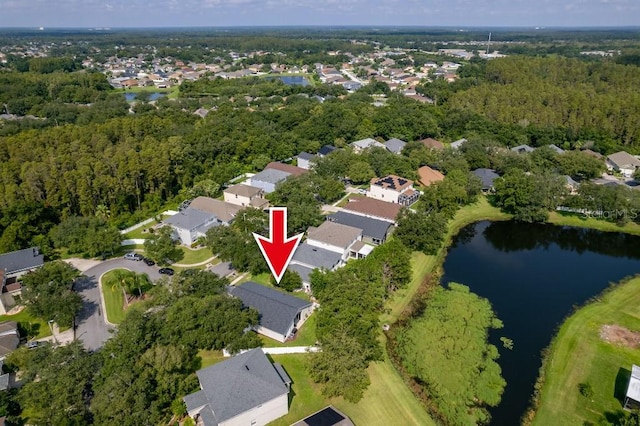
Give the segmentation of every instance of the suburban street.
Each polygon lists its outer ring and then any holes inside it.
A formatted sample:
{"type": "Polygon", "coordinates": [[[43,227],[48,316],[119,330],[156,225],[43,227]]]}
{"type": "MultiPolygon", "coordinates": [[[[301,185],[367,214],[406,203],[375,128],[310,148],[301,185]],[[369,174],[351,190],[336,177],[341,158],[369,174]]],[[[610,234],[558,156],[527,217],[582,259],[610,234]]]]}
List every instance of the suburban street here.
{"type": "Polygon", "coordinates": [[[161,276],[158,272],[158,266],[147,266],[143,261],[133,261],[120,258],[106,261],[101,263],[86,270],[81,278],[77,280],[76,287],[77,291],[83,298],[83,307],[78,315],[77,320],[76,338],[81,340],[87,350],[94,350],[99,349],[110,336],[113,327],[107,325],[105,321],[105,313],[101,301],[101,297],[98,282],[100,276],[109,271],[114,269],[121,268],[128,269],[140,273],[147,273],[152,281],[158,280],[161,276]]]}

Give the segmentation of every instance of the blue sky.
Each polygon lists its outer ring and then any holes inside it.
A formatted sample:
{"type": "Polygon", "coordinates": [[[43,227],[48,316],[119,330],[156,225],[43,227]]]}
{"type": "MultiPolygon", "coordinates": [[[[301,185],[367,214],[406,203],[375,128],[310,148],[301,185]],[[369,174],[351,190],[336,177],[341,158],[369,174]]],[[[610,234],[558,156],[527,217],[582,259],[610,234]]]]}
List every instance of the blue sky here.
{"type": "Polygon", "coordinates": [[[640,0],[152,0],[0,0],[0,27],[39,27],[106,27],[193,26],[315,25],[381,25],[458,26],[636,26],[640,25],[640,0]]]}

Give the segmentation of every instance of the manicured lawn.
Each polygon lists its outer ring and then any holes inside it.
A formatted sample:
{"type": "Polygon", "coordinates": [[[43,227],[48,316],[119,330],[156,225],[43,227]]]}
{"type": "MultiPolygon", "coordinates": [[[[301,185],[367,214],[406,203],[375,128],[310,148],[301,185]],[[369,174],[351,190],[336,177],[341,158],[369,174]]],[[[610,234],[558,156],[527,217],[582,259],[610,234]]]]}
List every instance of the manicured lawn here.
{"type": "Polygon", "coordinates": [[[149,238],[150,235],[153,235],[148,232],[148,229],[152,227],[158,223],[155,219],[153,221],[134,230],[124,235],[125,239],[144,239],[149,238]],[[147,230],[147,232],[143,232],[143,231],[147,230]]]}
{"type": "Polygon", "coordinates": [[[0,322],[9,321],[16,321],[19,325],[25,329],[30,329],[35,335],[37,331],[37,334],[36,338],[40,338],[50,336],[51,332],[49,326],[46,321],[39,319],[34,317],[29,314],[27,309],[23,309],[22,311],[16,314],[12,315],[0,315],[0,322]]]}
{"type": "Polygon", "coordinates": [[[200,350],[199,349],[198,354],[201,360],[201,365],[200,369],[208,367],[222,361],[227,358],[223,357],[222,351],[216,350],[218,351],[200,350]]]}
{"type": "Polygon", "coordinates": [[[124,308],[124,296],[120,287],[108,284],[110,279],[114,274],[116,270],[112,270],[103,275],[101,281],[102,291],[105,302],[106,313],[108,321],[114,324],[118,324],[122,322],[126,316],[126,312],[124,308]]]}
{"type": "Polygon", "coordinates": [[[551,346],[549,355],[544,366],[546,381],[542,389],[539,407],[533,422],[534,426],[554,424],[571,425],[596,424],[604,416],[615,416],[622,408],[622,399],[625,393],[632,364],[640,362],[640,349],[633,349],[601,340],[599,333],[602,325],[619,325],[636,332],[640,331],[640,278],[636,278],[628,282],[620,285],[596,302],[580,309],[567,320],[561,327],[551,346]],[[589,383],[593,391],[592,397],[588,398],[580,394],[578,387],[580,383],[589,383]]]}
{"type": "Polygon", "coordinates": [[[606,232],[623,232],[635,235],[640,235],[640,225],[636,223],[631,222],[623,226],[619,226],[614,223],[594,218],[587,218],[580,214],[559,212],[550,212],[549,222],[558,225],[584,227],[606,232]]]}
{"type": "MultiPolygon", "coordinates": [[[[203,248],[196,250],[194,250],[181,246],[178,248],[180,248],[184,254],[184,256],[181,260],[176,263],[181,264],[186,264],[188,265],[200,263],[205,261],[213,256],[213,254],[209,248],[203,248]]],[[[217,263],[220,261],[218,259],[214,259],[211,263],[217,263]]]]}
{"type": "Polygon", "coordinates": [[[277,341],[262,335],[258,335],[262,342],[264,347],[279,347],[302,346],[312,346],[317,342],[316,331],[316,322],[317,314],[315,313],[308,318],[299,330],[294,340],[283,343],[277,341]]]}

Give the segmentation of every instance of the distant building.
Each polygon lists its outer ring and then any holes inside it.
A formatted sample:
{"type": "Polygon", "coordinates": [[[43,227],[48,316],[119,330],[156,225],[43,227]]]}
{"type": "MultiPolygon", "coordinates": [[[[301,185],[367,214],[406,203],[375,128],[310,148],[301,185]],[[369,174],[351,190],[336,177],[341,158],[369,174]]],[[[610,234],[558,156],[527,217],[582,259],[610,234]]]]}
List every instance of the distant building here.
{"type": "Polygon", "coordinates": [[[331,145],[325,145],[319,149],[317,154],[318,154],[319,157],[323,157],[328,155],[332,152],[336,150],[337,148],[331,145]]]}
{"type": "Polygon", "coordinates": [[[426,138],[420,141],[427,149],[433,149],[440,150],[444,149],[444,144],[441,142],[435,139],[431,138],[426,138]]]}
{"type": "Polygon", "coordinates": [[[534,151],[536,149],[531,147],[528,145],[524,144],[522,145],[521,145],[511,148],[511,151],[519,153],[530,153],[534,151]]]}
{"type": "Polygon", "coordinates": [[[351,143],[350,145],[353,149],[354,153],[359,153],[367,149],[376,147],[386,149],[385,145],[371,138],[368,138],[360,140],[351,143]]]}
{"type": "Polygon", "coordinates": [[[428,166],[423,166],[418,169],[419,181],[423,186],[428,186],[434,183],[444,180],[444,175],[440,172],[428,166]]]}
{"type": "Polygon", "coordinates": [[[234,185],[224,190],[223,193],[225,202],[243,207],[252,207],[260,209],[265,209],[268,205],[268,201],[261,197],[264,193],[263,189],[247,185],[239,184],[238,185],[234,185]]]}
{"type": "Polygon", "coordinates": [[[463,138],[462,138],[451,143],[450,146],[451,148],[456,150],[461,148],[463,144],[467,142],[467,139],[463,138]]]}
{"type": "Polygon", "coordinates": [[[310,169],[312,164],[311,165],[312,160],[316,157],[314,155],[306,152],[302,152],[296,157],[297,159],[297,165],[298,167],[303,169],[308,170],[310,169]]]}
{"type": "Polygon", "coordinates": [[[248,185],[260,188],[267,194],[275,191],[276,185],[284,180],[292,174],[290,173],[279,170],[273,169],[266,169],[251,177],[247,182],[248,185]]]}
{"type": "Polygon", "coordinates": [[[419,198],[420,194],[413,189],[413,181],[394,175],[390,175],[382,178],[375,178],[371,180],[369,190],[367,194],[368,197],[393,203],[397,203],[406,206],[413,204],[419,198]]]}
{"type": "Polygon", "coordinates": [[[619,152],[615,153],[608,156],[606,162],[608,169],[617,171],[627,178],[632,177],[635,172],[640,166],[640,160],[624,151],[619,152]]]}
{"type": "Polygon", "coordinates": [[[472,174],[479,178],[481,182],[482,186],[481,188],[483,192],[488,192],[494,189],[494,180],[500,177],[494,170],[490,169],[483,168],[479,168],[471,172],[472,174]]]}
{"type": "Polygon", "coordinates": [[[389,151],[396,154],[401,154],[402,150],[406,144],[406,142],[402,140],[396,138],[392,138],[388,140],[384,143],[384,144],[388,151],[389,151]]]}

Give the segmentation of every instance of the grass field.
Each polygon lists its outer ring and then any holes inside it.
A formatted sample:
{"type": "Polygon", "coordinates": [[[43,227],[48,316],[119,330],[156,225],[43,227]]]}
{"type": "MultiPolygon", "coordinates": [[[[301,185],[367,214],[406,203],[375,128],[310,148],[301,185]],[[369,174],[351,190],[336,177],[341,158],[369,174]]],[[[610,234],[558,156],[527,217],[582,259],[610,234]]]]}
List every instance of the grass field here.
{"type": "Polygon", "coordinates": [[[119,286],[113,286],[108,283],[118,269],[107,272],[103,275],[101,279],[102,292],[104,297],[107,320],[114,324],[118,324],[122,322],[126,315],[124,307],[124,294],[119,286]]]}
{"type": "Polygon", "coordinates": [[[303,346],[312,346],[317,342],[316,331],[316,322],[317,314],[314,313],[308,318],[297,333],[296,338],[293,340],[282,343],[262,335],[257,335],[263,343],[263,347],[280,347],[303,346]]]}
{"type": "Polygon", "coordinates": [[[619,226],[612,222],[591,218],[587,218],[580,214],[559,212],[550,212],[549,222],[556,225],[584,227],[606,232],[623,232],[635,235],[640,235],[640,224],[631,222],[623,226],[619,226]]]}
{"type": "MultiPolygon", "coordinates": [[[[193,250],[182,246],[178,246],[184,254],[184,257],[179,261],[175,263],[182,264],[195,264],[203,262],[211,258],[213,254],[209,248],[201,248],[197,250],[193,250]]],[[[211,263],[217,263],[220,261],[218,259],[214,259],[211,263]]]]}
{"type": "Polygon", "coordinates": [[[13,315],[0,315],[0,322],[9,321],[16,321],[21,328],[30,330],[35,335],[37,332],[36,339],[52,335],[50,329],[46,321],[33,317],[28,313],[27,309],[24,309],[20,312],[13,315]]]}
{"type": "Polygon", "coordinates": [[[134,230],[125,234],[124,237],[127,239],[144,239],[149,238],[150,235],[153,235],[148,232],[142,232],[152,227],[158,223],[155,219],[153,221],[134,230]]]}
{"type": "MultiPolygon", "coordinates": [[[[600,338],[601,325],[619,325],[634,331],[640,331],[640,276],[617,287],[612,291],[606,294],[598,301],[580,309],[569,318],[561,327],[550,348],[550,352],[544,366],[546,381],[542,389],[539,407],[533,421],[533,425],[546,425],[553,424],[572,425],[595,424],[604,416],[609,420],[618,418],[622,405],[622,399],[625,393],[632,364],[640,362],[640,350],[606,342],[600,338]],[[582,383],[588,383],[594,392],[590,398],[583,396],[577,388],[582,383]]],[[[620,424],[614,420],[611,424],[620,424]]]]}
{"type": "Polygon", "coordinates": [[[215,364],[224,360],[225,358],[220,350],[198,350],[198,357],[200,357],[201,363],[200,369],[205,368],[215,364]]]}

